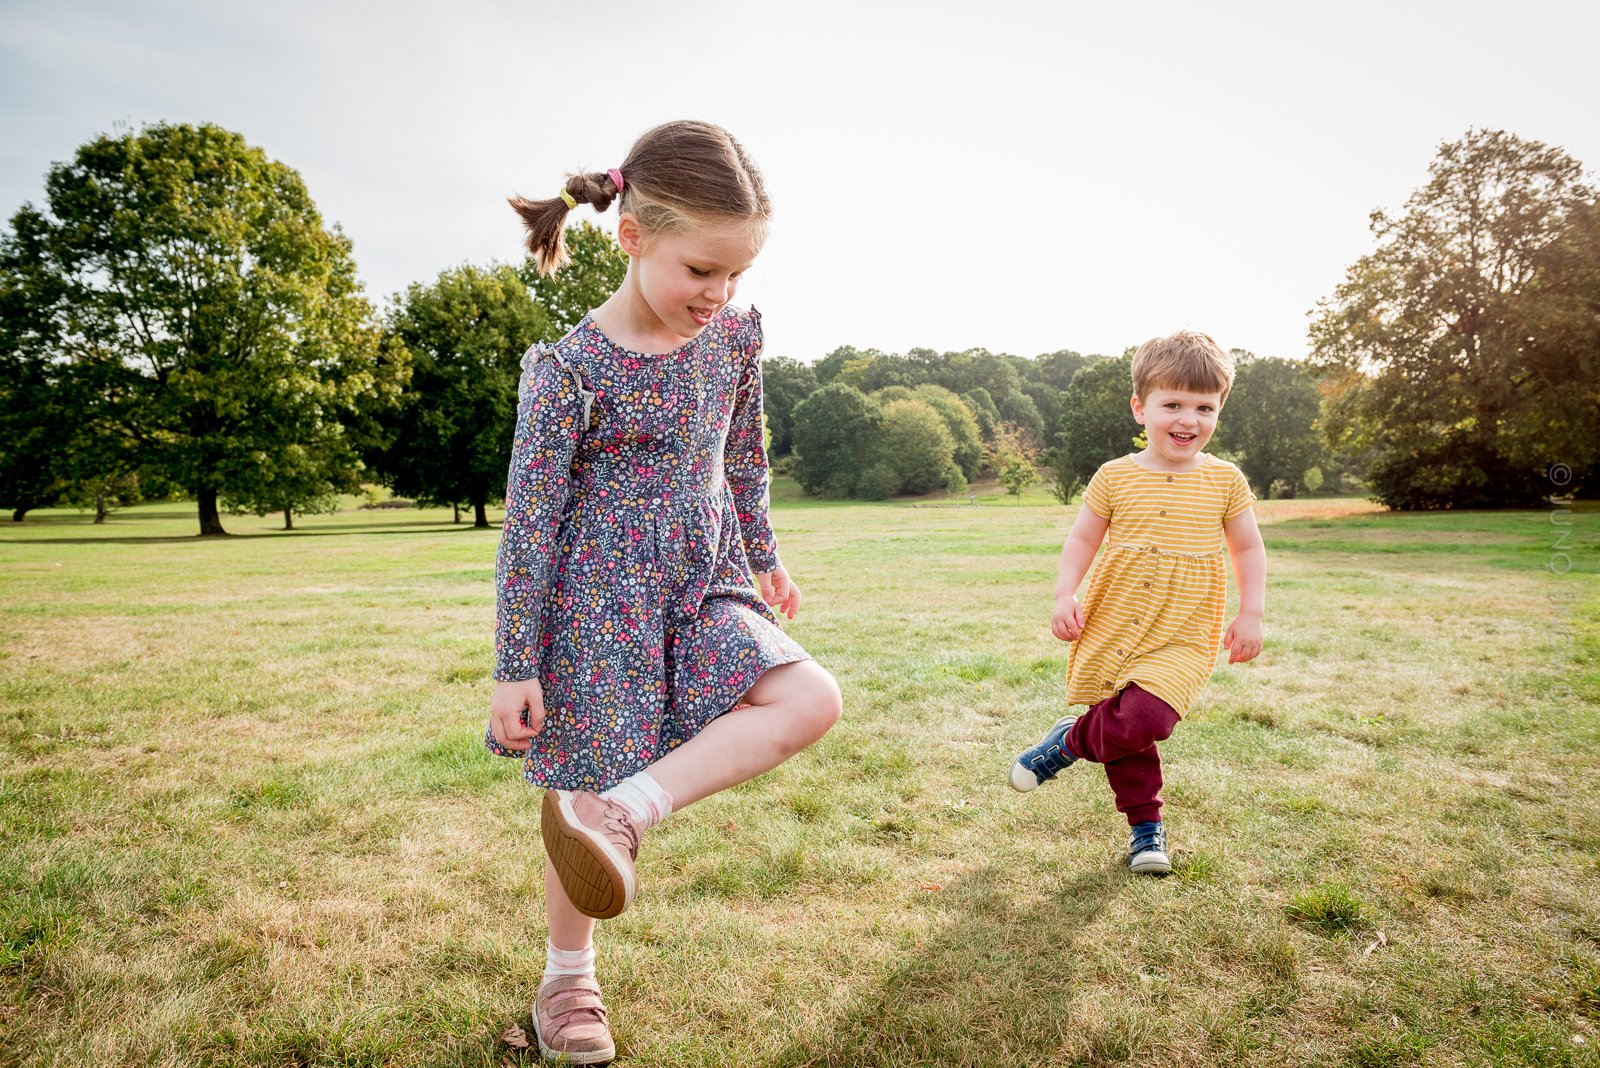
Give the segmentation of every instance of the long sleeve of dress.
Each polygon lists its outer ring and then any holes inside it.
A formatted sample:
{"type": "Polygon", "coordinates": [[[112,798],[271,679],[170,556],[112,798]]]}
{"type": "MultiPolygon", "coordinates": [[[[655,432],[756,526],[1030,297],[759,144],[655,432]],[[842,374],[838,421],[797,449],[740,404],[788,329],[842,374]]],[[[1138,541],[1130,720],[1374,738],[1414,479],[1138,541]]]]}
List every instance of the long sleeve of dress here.
{"type": "Polygon", "coordinates": [[[752,309],[749,313],[749,332],[744,368],[736,390],[729,429],[724,448],[724,473],[732,492],[748,561],[753,572],[759,574],[775,570],[779,564],[776,540],[769,518],[769,477],[768,460],[763,441],[763,406],[760,358],[763,342],[759,313],[752,309]]]}
{"type": "Polygon", "coordinates": [[[574,372],[553,354],[535,346],[524,359],[515,435],[506,496],[506,511],[496,563],[497,609],[495,680],[518,681],[537,677],[543,619],[554,570],[560,527],[571,492],[572,461],[583,429],[590,397],[582,391],[574,372]]]}

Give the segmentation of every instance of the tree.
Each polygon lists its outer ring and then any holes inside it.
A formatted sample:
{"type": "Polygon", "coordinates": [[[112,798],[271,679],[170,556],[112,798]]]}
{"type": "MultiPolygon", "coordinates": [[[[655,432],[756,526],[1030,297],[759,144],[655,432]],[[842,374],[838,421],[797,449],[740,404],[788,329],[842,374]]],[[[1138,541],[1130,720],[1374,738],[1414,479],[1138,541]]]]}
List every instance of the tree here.
{"type": "Polygon", "coordinates": [[[1063,428],[1047,458],[1052,492],[1065,504],[1086,485],[1100,465],[1129,452],[1139,428],[1132,416],[1129,399],[1131,394],[1131,353],[1118,358],[1103,357],[1079,369],[1063,396],[1063,428]]]}
{"type": "Polygon", "coordinates": [[[1411,196],[1403,214],[1372,213],[1377,248],[1352,266],[1332,297],[1319,304],[1312,326],[1313,359],[1328,388],[1324,421],[1329,437],[1346,454],[1369,454],[1367,476],[1377,499],[1395,508],[1498,507],[1534,504],[1551,489],[1545,471],[1557,462],[1570,468],[1575,491],[1592,481],[1600,447],[1600,381],[1594,349],[1596,249],[1584,236],[1595,207],[1578,162],[1561,150],[1500,131],[1475,130],[1441,148],[1430,168],[1430,181],[1411,196]]]}
{"type": "Polygon", "coordinates": [[[853,493],[862,474],[869,466],[868,459],[883,425],[883,412],[875,402],[851,386],[836,382],[820,388],[795,408],[793,437],[795,460],[793,471],[795,478],[808,493],[848,496],[853,493]]]}
{"type": "Polygon", "coordinates": [[[814,371],[810,366],[788,357],[763,357],[762,366],[764,412],[772,429],[772,453],[776,455],[788,455],[793,449],[793,415],[795,407],[819,387],[814,371]]]}
{"type": "Polygon", "coordinates": [[[925,401],[914,399],[891,400],[882,407],[883,425],[877,440],[876,454],[880,461],[894,471],[900,492],[914,495],[927,493],[943,485],[953,464],[954,442],[943,417],[925,401]]]}
{"type": "Polygon", "coordinates": [[[535,301],[544,309],[558,337],[572,328],[590,311],[600,306],[622,283],[627,273],[629,258],[610,234],[589,222],[585,221],[566,228],[565,241],[570,259],[569,266],[553,275],[541,276],[531,260],[525,261],[518,273],[531,290],[535,301]]]}
{"type": "Polygon", "coordinates": [[[479,268],[468,265],[443,271],[433,285],[413,284],[387,316],[388,345],[405,350],[412,368],[411,387],[388,425],[394,443],[384,455],[383,470],[397,493],[431,504],[471,503],[476,527],[488,527],[486,504],[503,499],[515,425],[522,355],[532,342],[554,340],[561,335],[511,266],[479,268]]]}
{"type": "Polygon", "coordinates": [[[1234,384],[1220,415],[1213,448],[1229,451],[1256,491],[1266,498],[1276,483],[1292,494],[1306,487],[1305,472],[1318,460],[1320,444],[1315,427],[1321,401],[1317,386],[1302,364],[1279,358],[1251,358],[1238,361],[1234,384]]]}
{"type": "Polygon", "coordinates": [[[63,366],[74,397],[90,399],[81,416],[85,432],[135,447],[139,466],[193,491],[197,500],[201,535],[223,534],[217,499],[252,492],[263,478],[259,458],[294,444],[281,436],[316,412],[326,421],[394,395],[399,369],[382,366],[346,237],[325,227],[298,173],[220,127],[160,124],[118,136],[104,136],[81,146],[72,162],[53,166],[46,179],[46,210],[24,204],[0,244],[1,285],[35,308],[33,341],[19,350],[23,359],[63,366]]]}
{"type": "Polygon", "coordinates": [[[974,414],[960,398],[944,387],[932,384],[927,384],[917,388],[914,395],[937,411],[944,420],[954,442],[954,460],[965,480],[976,476],[982,466],[983,446],[981,430],[974,414]]]}
{"type": "Polygon", "coordinates": [[[1033,462],[1021,454],[1011,453],[1006,456],[998,472],[998,480],[1007,490],[1008,494],[1019,499],[1022,492],[1038,480],[1037,470],[1033,462]]]}

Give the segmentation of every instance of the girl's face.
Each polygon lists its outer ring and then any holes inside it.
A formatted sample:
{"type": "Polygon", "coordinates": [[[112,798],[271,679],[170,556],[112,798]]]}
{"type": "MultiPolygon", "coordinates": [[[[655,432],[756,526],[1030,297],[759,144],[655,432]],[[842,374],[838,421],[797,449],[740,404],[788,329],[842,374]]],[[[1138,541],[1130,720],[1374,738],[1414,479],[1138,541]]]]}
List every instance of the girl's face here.
{"type": "Polygon", "coordinates": [[[734,296],[740,280],[752,265],[759,249],[753,242],[750,226],[737,220],[721,226],[705,226],[678,233],[644,234],[632,216],[624,216],[618,227],[618,242],[630,258],[638,293],[651,314],[671,336],[684,340],[695,337],[734,296]]]}
{"type": "Polygon", "coordinates": [[[1158,458],[1175,467],[1190,466],[1213,435],[1222,403],[1222,393],[1204,393],[1176,389],[1158,388],[1149,390],[1144,398],[1134,395],[1131,400],[1132,411],[1137,422],[1145,427],[1150,451],[1158,458]]]}

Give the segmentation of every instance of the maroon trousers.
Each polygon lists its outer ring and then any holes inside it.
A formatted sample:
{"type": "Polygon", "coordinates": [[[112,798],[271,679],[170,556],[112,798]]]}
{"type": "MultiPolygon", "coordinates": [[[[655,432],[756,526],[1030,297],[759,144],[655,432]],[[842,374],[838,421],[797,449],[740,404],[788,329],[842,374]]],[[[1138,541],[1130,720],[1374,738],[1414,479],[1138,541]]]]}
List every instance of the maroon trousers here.
{"type": "Polygon", "coordinates": [[[1160,757],[1156,743],[1169,737],[1181,717],[1170,705],[1132,682],[1124,690],[1090,707],[1071,728],[1065,738],[1068,750],[1082,759],[1103,764],[1119,811],[1125,814],[1130,825],[1160,819],[1162,779],[1160,757]]]}

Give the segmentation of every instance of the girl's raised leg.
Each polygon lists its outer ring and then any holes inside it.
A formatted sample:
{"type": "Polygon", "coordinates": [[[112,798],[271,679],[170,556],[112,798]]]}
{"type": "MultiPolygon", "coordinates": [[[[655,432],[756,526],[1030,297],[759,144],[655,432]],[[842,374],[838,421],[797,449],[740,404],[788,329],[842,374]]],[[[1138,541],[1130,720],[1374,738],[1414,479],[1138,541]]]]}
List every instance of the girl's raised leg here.
{"type": "Polygon", "coordinates": [[[649,766],[646,771],[671,796],[673,811],[769,771],[821,738],[837,722],[842,710],[842,695],[832,675],[812,660],[777,666],[764,673],[740,701],[748,706],[732,710],[715,719],[693,737],[649,766]]]}

